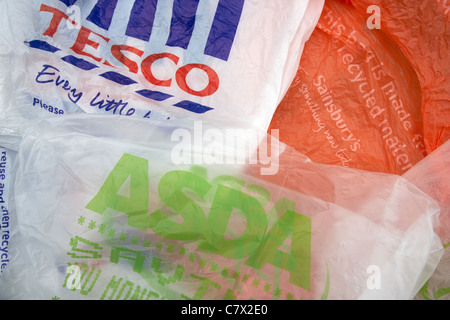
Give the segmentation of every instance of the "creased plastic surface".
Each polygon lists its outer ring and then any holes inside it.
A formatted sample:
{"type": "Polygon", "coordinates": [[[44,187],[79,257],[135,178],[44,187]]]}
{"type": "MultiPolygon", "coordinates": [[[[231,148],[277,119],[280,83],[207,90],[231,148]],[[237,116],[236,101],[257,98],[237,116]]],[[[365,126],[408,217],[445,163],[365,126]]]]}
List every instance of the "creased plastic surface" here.
{"type": "Polygon", "coordinates": [[[194,119],[213,122],[227,119],[230,125],[236,123],[264,130],[268,128],[272,115],[292,81],[305,43],[315,26],[323,6],[323,0],[284,0],[266,1],[222,0],[205,1],[191,0],[159,1],[107,1],[20,0],[16,1],[0,1],[0,67],[3,71],[0,77],[0,129],[2,134],[20,133],[24,120],[39,119],[83,112],[111,114],[163,120],[194,119]]]}
{"type": "Polygon", "coordinates": [[[424,126],[424,139],[427,152],[431,152],[450,139],[450,84],[448,80],[450,76],[450,56],[449,51],[450,35],[449,31],[450,21],[450,6],[448,1],[442,0],[408,1],[403,0],[397,1],[387,0],[365,1],[355,1],[350,2],[361,12],[366,12],[368,5],[376,5],[381,11],[381,30],[397,44],[410,62],[417,74],[422,92],[422,110],[424,126]]]}
{"type": "Polygon", "coordinates": [[[328,0],[315,30],[306,45],[297,74],[289,90],[275,113],[270,128],[280,128],[280,139],[317,162],[378,172],[402,174],[411,168],[427,154],[424,141],[422,106],[422,89],[414,68],[395,42],[380,30],[367,28],[368,15],[338,0],[328,0]]]}
{"type": "MultiPolygon", "coordinates": [[[[289,147],[280,144],[277,172],[261,175],[264,164],[174,164],[174,153],[181,140],[172,138],[176,130],[183,129],[183,138],[194,137],[191,126],[173,126],[168,122],[158,122],[111,116],[79,115],[44,120],[27,124],[17,158],[13,191],[14,211],[12,224],[11,262],[0,279],[0,297],[6,299],[282,299],[412,299],[430,276],[442,252],[442,245],[433,230],[439,211],[439,204],[401,176],[374,173],[314,163],[289,147]]],[[[195,143],[187,154],[195,158],[208,153],[202,146],[195,143]]]]}
{"type": "Polygon", "coordinates": [[[0,245],[0,276],[9,264],[10,257],[9,253],[12,230],[10,222],[11,218],[11,203],[10,198],[11,182],[14,170],[16,151],[0,146],[0,212],[1,216],[0,233],[1,242],[0,245]]]}
{"type": "Polygon", "coordinates": [[[448,177],[450,176],[450,142],[446,142],[429,155],[422,161],[404,175],[404,177],[413,183],[430,196],[437,201],[441,209],[439,217],[439,224],[436,225],[435,229],[442,242],[445,249],[443,256],[436,270],[422,289],[416,299],[429,299],[450,300],[450,200],[450,181],[448,177]]]}

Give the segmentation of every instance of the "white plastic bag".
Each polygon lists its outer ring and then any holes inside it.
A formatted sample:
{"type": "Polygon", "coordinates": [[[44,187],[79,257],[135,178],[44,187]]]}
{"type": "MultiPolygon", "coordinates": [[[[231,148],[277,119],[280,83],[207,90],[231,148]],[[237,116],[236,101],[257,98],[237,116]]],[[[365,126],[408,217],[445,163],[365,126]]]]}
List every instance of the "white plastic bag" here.
{"type": "Polygon", "coordinates": [[[435,271],[416,297],[416,299],[429,299],[450,300],[450,200],[450,181],[448,177],[450,176],[450,140],[438,148],[419,163],[415,167],[404,174],[404,178],[406,178],[431,197],[436,200],[440,207],[439,221],[436,225],[435,229],[437,234],[440,238],[445,249],[442,257],[435,271]]]}
{"type": "Polygon", "coordinates": [[[7,267],[9,263],[10,255],[10,245],[12,230],[10,222],[11,218],[11,210],[9,198],[10,198],[11,180],[12,175],[13,175],[16,152],[12,150],[0,146],[0,212],[1,216],[0,229],[0,276],[7,267]]]}
{"type": "Polygon", "coordinates": [[[82,112],[111,114],[156,119],[194,119],[214,122],[226,119],[228,126],[238,123],[266,130],[277,106],[291,83],[297,69],[304,44],[314,29],[323,7],[323,0],[280,0],[266,1],[220,0],[205,1],[193,0],[153,1],[147,0],[124,1],[84,0],[24,0],[10,1],[0,0],[0,8],[0,127],[1,133],[20,132],[24,120],[44,118],[82,112]]]}
{"type": "MultiPolygon", "coordinates": [[[[12,200],[15,205],[10,264],[0,279],[0,297],[4,299],[340,299],[412,299],[433,271],[442,252],[442,246],[434,231],[434,223],[439,210],[437,203],[402,177],[317,164],[269,136],[257,135],[258,148],[251,144],[240,146],[248,152],[244,162],[221,161],[220,151],[234,149],[226,138],[230,134],[209,126],[175,126],[171,123],[101,115],[79,115],[44,120],[27,124],[17,158],[12,200]]],[[[245,142],[251,142],[252,131],[242,131],[239,136],[245,142]]]]}

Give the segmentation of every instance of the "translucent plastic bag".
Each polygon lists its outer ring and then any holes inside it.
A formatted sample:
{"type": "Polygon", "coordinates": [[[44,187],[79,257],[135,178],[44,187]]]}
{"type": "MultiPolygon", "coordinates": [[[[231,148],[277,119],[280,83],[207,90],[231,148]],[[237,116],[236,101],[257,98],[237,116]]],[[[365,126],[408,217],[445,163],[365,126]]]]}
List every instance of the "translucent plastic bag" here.
{"type": "Polygon", "coordinates": [[[450,176],[450,141],[448,141],[439,147],[422,161],[404,175],[404,177],[413,183],[430,196],[437,201],[440,206],[441,210],[439,217],[439,224],[436,225],[435,229],[442,242],[445,249],[443,256],[436,270],[421,290],[416,299],[431,299],[450,300],[450,202],[450,181],[448,177],[450,176]]]}
{"type": "Polygon", "coordinates": [[[24,120],[61,116],[71,113],[100,113],[156,119],[196,119],[210,122],[227,119],[230,126],[236,123],[267,130],[273,113],[294,77],[304,45],[316,24],[323,6],[323,0],[284,0],[262,1],[224,0],[200,1],[194,0],[157,1],[49,0],[22,0],[12,1],[0,0],[0,133],[20,132],[24,120]]]}
{"type": "Polygon", "coordinates": [[[10,264],[0,279],[0,297],[4,299],[341,299],[412,299],[434,270],[442,253],[441,242],[433,230],[440,206],[403,177],[312,163],[307,157],[280,143],[274,137],[249,131],[225,132],[206,125],[174,125],[168,122],[96,115],[80,115],[48,119],[27,124],[16,161],[12,198],[14,206],[10,264]],[[224,161],[221,155],[230,155],[233,149],[240,156],[247,150],[245,159],[224,161]],[[229,135],[246,144],[233,148],[229,135]]]}
{"type": "Polygon", "coordinates": [[[0,275],[6,269],[9,263],[10,255],[10,245],[12,230],[10,223],[11,218],[10,201],[11,178],[13,175],[16,152],[12,150],[0,146],[0,212],[1,216],[0,233],[1,240],[0,247],[0,275]]]}
{"type": "Polygon", "coordinates": [[[427,154],[424,142],[421,88],[415,71],[396,43],[378,29],[368,29],[367,24],[368,14],[337,0],[327,0],[318,25],[306,45],[297,74],[289,90],[274,115],[270,128],[280,128],[280,140],[305,154],[316,162],[385,173],[402,174],[411,168],[427,154]]]}

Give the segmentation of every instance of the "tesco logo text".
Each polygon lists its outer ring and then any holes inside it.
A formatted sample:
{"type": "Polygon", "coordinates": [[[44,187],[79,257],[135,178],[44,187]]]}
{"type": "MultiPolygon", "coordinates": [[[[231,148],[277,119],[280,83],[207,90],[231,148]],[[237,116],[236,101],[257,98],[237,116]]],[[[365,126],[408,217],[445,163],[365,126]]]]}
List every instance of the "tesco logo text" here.
{"type": "MultiPolygon", "coordinates": [[[[121,44],[111,44],[109,38],[85,27],[73,28],[73,32],[78,32],[75,42],[70,48],[75,54],[86,56],[100,63],[115,68],[109,61],[94,53],[102,46],[107,45],[113,57],[125,67],[129,72],[137,74],[141,73],[150,84],[160,87],[170,87],[174,83],[183,91],[191,95],[201,97],[211,96],[219,89],[220,81],[219,77],[215,70],[207,65],[198,63],[180,64],[180,57],[172,53],[166,52],[158,53],[144,56],[144,51],[138,48],[132,46],[121,44]],[[188,80],[191,72],[202,72],[207,80],[202,86],[202,88],[194,87],[188,80]],[[173,74],[164,76],[158,75],[155,71],[155,66],[160,65],[161,63],[173,65],[173,74]],[[136,56],[135,60],[129,57],[136,56]]],[[[43,35],[53,38],[62,24],[68,24],[78,25],[65,12],[50,6],[42,4],[39,11],[52,14],[50,22],[43,35]]]]}

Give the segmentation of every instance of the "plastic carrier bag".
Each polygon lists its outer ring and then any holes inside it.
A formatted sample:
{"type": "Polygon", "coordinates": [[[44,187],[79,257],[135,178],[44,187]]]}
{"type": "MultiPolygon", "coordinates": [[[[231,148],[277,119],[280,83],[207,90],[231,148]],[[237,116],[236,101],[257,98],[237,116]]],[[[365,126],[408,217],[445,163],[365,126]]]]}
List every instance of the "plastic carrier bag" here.
{"type": "Polygon", "coordinates": [[[9,263],[9,246],[11,239],[12,230],[10,227],[10,221],[11,217],[10,212],[10,201],[11,179],[13,175],[16,151],[0,146],[0,212],[1,216],[0,233],[1,238],[0,249],[0,276],[7,267],[9,263]]]}
{"type": "MultiPolygon", "coordinates": [[[[397,44],[393,41],[381,30],[368,28],[367,23],[368,15],[356,9],[351,5],[335,0],[327,0],[317,27],[306,44],[297,74],[289,90],[274,115],[270,128],[280,128],[280,140],[298,150],[316,162],[387,173],[402,174],[411,168],[427,154],[424,141],[421,88],[419,79],[414,69],[397,44]]],[[[447,114],[443,121],[450,123],[447,114]]]]}
{"type": "Polygon", "coordinates": [[[450,139],[450,84],[448,80],[450,76],[450,53],[448,49],[450,41],[449,27],[450,23],[450,3],[446,0],[403,1],[387,0],[361,0],[354,1],[350,1],[360,12],[367,12],[369,7],[377,10],[380,14],[381,30],[393,40],[406,56],[416,72],[422,93],[422,108],[425,146],[428,153],[433,151],[445,142],[450,139]]]}
{"type": "Polygon", "coordinates": [[[439,204],[403,177],[313,163],[306,157],[278,141],[276,137],[245,129],[225,131],[195,122],[193,126],[124,117],[82,114],[35,121],[26,125],[16,160],[11,201],[14,205],[10,220],[11,238],[9,249],[10,263],[0,278],[0,299],[241,299],[412,299],[433,272],[442,253],[442,245],[434,230],[439,210],[439,204]],[[230,157],[234,149],[234,156],[246,154],[244,158],[230,157]]]}
{"type": "Polygon", "coordinates": [[[435,227],[435,231],[440,238],[445,249],[444,253],[435,271],[416,297],[416,299],[427,299],[450,300],[450,181],[448,177],[450,176],[450,142],[449,140],[430,154],[413,168],[402,176],[410,181],[427,194],[437,201],[441,209],[439,217],[439,223],[435,227]]]}
{"type": "Polygon", "coordinates": [[[12,1],[0,0],[0,129],[2,134],[19,133],[25,120],[60,116],[70,113],[100,113],[156,119],[200,119],[206,121],[229,119],[230,125],[238,122],[264,130],[268,128],[272,115],[292,81],[296,71],[304,44],[315,27],[323,6],[323,0],[284,0],[262,1],[228,0],[176,0],[172,1],[140,0],[130,1],[106,0],[18,0],[12,1]]]}

